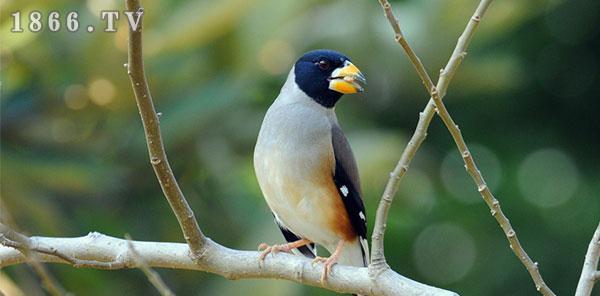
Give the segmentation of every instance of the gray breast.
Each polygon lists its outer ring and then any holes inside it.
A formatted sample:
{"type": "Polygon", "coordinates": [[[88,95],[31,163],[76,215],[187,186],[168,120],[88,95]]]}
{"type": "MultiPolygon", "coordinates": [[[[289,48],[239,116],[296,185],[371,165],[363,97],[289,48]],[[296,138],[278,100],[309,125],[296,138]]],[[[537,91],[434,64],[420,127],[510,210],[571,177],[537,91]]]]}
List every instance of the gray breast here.
{"type": "Polygon", "coordinates": [[[331,217],[330,211],[334,208],[331,189],[323,185],[323,179],[332,177],[335,166],[331,136],[332,122],[335,118],[332,110],[323,107],[304,95],[291,98],[280,95],[267,112],[260,130],[254,154],[254,163],[256,175],[267,204],[288,228],[298,235],[307,238],[320,244],[335,244],[330,239],[335,239],[336,235],[318,228],[317,225],[326,225],[327,221],[315,221],[315,217],[331,217]]]}

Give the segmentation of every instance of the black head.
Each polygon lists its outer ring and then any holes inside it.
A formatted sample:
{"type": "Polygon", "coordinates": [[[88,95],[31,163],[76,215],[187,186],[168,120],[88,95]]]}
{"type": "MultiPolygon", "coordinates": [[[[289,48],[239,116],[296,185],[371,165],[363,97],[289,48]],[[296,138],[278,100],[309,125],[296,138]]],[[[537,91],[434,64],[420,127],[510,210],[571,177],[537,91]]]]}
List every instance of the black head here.
{"type": "Polygon", "coordinates": [[[364,75],[350,62],[349,58],[338,52],[331,50],[325,50],[321,49],[308,52],[303,55],[295,64],[294,75],[295,73],[295,81],[301,90],[318,103],[327,108],[333,107],[343,94],[347,94],[360,92],[364,89],[355,81],[365,82],[364,75]]]}

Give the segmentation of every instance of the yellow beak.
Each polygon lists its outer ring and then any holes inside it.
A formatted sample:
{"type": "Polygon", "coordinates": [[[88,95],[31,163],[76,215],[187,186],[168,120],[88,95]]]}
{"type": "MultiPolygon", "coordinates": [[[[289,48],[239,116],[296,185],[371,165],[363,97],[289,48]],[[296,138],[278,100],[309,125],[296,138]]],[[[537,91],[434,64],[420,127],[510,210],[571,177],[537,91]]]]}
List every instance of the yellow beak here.
{"type": "Polygon", "coordinates": [[[343,66],[334,70],[331,75],[329,81],[329,89],[345,94],[349,94],[361,92],[365,89],[358,83],[366,84],[366,80],[364,76],[356,66],[349,61],[346,61],[343,66]]]}

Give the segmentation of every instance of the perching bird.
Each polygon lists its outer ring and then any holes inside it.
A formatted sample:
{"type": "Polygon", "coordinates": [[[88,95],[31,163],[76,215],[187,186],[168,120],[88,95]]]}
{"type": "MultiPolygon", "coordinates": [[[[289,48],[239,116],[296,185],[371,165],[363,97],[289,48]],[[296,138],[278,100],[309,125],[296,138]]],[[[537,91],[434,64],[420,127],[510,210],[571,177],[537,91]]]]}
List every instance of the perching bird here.
{"type": "Polygon", "coordinates": [[[325,281],[334,263],[364,267],[369,263],[365,210],[362,199],[358,171],[350,146],[339,125],[335,113],[335,105],[343,94],[357,93],[363,90],[359,83],[365,83],[365,77],[346,56],[331,50],[314,50],[303,55],[292,68],[280,93],[268,110],[263,121],[254,152],[254,164],[259,186],[288,244],[269,246],[261,243],[261,261],[270,253],[281,251],[289,252],[295,248],[306,256],[324,263],[325,267],[321,280],[325,281]],[[331,253],[330,258],[316,257],[315,243],[321,245],[331,253]]]}

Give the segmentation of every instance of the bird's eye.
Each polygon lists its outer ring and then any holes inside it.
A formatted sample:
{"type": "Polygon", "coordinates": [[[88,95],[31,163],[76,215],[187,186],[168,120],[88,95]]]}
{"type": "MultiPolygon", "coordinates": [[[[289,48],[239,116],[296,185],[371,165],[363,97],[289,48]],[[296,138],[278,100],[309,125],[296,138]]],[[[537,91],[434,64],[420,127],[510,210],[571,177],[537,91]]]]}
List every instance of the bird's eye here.
{"type": "Polygon", "coordinates": [[[317,64],[318,65],[320,69],[324,70],[328,70],[330,68],[330,64],[329,61],[323,59],[323,60],[318,61],[317,64]]]}

